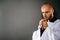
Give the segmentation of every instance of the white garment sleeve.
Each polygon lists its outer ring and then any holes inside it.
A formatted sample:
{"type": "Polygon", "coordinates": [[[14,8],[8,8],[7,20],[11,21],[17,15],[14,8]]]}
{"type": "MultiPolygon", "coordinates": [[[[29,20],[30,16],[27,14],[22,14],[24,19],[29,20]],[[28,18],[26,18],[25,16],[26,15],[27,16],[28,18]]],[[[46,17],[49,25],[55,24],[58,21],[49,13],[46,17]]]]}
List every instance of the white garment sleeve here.
{"type": "Polygon", "coordinates": [[[40,40],[40,26],[38,26],[38,30],[34,31],[32,36],[32,40],[40,40]]]}
{"type": "Polygon", "coordinates": [[[36,31],[34,31],[32,36],[32,40],[36,40],[36,31]]]}

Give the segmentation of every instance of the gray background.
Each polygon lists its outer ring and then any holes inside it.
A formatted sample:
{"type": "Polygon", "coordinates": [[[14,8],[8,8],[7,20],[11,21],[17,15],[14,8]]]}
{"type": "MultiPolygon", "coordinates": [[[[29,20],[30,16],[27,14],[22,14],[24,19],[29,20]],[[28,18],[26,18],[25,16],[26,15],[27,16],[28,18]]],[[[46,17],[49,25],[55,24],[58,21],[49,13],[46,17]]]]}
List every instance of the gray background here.
{"type": "Polygon", "coordinates": [[[37,28],[39,21],[40,20],[42,15],[41,16],[40,7],[42,3],[47,1],[47,2],[51,2],[53,5],[53,7],[55,7],[57,14],[56,12],[56,17],[60,18],[59,12],[60,14],[59,10],[60,12],[60,8],[58,7],[60,7],[59,2],[59,0],[55,1],[57,0],[52,0],[54,1],[50,0],[51,1],[47,0],[0,0],[0,40],[32,40],[32,35],[33,31],[37,30],[37,28]]]}

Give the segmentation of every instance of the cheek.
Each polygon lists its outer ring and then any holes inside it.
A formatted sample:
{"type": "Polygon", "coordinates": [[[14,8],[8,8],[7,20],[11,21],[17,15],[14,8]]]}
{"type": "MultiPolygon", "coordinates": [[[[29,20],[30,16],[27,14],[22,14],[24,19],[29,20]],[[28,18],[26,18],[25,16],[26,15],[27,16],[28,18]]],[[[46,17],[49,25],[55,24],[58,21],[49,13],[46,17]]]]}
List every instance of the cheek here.
{"type": "Polygon", "coordinates": [[[51,15],[52,14],[49,14],[45,15],[49,18],[51,15]]]}
{"type": "Polygon", "coordinates": [[[50,15],[47,15],[47,17],[50,17],[50,15]]]}

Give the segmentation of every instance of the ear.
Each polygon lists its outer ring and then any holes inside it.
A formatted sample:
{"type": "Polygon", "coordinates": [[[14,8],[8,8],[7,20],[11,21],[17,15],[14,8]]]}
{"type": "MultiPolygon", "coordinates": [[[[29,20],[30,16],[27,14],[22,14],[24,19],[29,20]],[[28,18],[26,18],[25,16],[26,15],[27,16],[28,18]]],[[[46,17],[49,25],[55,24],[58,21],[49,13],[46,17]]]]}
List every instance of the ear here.
{"type": "Polygon", "coordinates": [[[52,7],[52,11],[54,14],[54,9],[52,7]]]}
{"type": "Polygon", "coordinates": [[[54,9],[52,7],[52,19],[54,16],[54,9]]]}

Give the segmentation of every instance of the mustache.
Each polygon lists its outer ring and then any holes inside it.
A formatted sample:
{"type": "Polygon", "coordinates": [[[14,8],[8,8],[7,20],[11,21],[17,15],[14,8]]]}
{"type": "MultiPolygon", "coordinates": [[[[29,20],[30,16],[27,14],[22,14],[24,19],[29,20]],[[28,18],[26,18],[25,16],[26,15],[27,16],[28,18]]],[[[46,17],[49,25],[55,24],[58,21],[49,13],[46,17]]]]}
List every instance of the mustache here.
{"type": "Polygon", "coordinates": [[[47,20],[51,20],[52,16],[51,14],[50,17],[47,19],[46,19],[47,17],[48,16],[42,17],[47,20]]]}

